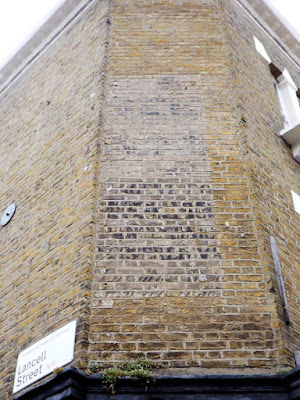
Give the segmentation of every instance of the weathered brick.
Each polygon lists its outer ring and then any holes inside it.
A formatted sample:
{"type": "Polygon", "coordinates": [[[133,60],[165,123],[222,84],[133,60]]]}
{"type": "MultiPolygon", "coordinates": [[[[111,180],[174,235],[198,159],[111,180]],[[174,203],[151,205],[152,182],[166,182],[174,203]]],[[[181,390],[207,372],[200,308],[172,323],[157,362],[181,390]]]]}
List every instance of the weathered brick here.
{"type": "Polygon", "coordinates": [[[17,353],[75,317],[79,320],[74,365],[84,368],[93,363],[105,365],[146,357],[169,368],[230,369],[268,368],[273,372],[281,366],[294,366],[293,351],[299,348],[299,248],[300,232],[290,193],[291,188],[300,194],[299,166],[292,157],[290,149],[277,135],[282,126],[281,114],[269,67],[254,49],[253,34],[262,39],[280,68],[287,67],[299,86],[296,66],[234,0],[168,0],[162,1],[102,0],[97,2],[39,58],[1,98],[1,122],[0,183],[3,206],[16,201],[17,212],[10,224],[3,228],[1,237],[0,312],[0,375],[4,382],[3,399],[10,397],[17,353]],[[277,242],[293,324],[289,328],[285,324],[269,242],[270,234],[277,242]]]}

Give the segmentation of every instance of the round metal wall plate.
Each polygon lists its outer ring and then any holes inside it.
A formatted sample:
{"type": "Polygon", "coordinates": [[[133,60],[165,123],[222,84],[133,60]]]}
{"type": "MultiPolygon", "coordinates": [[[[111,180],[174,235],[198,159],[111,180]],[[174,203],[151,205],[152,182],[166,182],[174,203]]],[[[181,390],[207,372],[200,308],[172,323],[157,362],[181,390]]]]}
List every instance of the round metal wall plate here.
{"type": "Polygon", "coordinates": [[[1,226],[5,226],[10,221],[13,216],[15,212],[16,207],[15,204],[10,204],[12,205],[9,205],[2,215],[0,223],[1,223],[1,226]]]}

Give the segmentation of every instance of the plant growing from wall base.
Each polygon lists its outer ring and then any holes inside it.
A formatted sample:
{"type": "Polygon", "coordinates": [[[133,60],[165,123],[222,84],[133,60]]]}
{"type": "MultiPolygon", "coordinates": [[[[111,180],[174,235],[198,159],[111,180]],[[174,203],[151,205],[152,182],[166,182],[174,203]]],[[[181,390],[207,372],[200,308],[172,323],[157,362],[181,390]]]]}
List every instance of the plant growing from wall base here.
{"type": "MultiPolygon", "coordinates": [[[[118,379],[122,377],[129,377],[141,379],[142,384],[145,385],[145,390],[147,390],[147,385],[153,377],[151,370],[153,368],[152,364],[148,361],[144,359],[138,359],[133,361],[124,363],[119,365],[115,365],[109,368],[107,368],[101,371],[103,376],[103,385],[114,399],[116,392],[116,384],[118,379]]],[[[97,364],[90,367],[91,372],[100,372],[100,368],[97,364]]]]}

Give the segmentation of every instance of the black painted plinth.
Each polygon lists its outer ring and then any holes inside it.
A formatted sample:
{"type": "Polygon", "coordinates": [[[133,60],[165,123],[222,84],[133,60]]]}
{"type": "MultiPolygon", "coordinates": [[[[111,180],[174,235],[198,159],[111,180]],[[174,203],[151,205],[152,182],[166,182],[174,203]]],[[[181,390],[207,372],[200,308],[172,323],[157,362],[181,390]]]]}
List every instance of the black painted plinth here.
{"type": "MultiPolygon", "coordinates": [[[[186,376],[171,376],[157,377],[145,388],[138,379],[123,378],[118,381],[115,400],[293,400],[300,399],[300,367],[299,367],[283,375],[258,375],[254,376],[238,375],[208,375],[186,376]]],[[[101,375],[87,375],[69,366],[62,372],[43,384],[33,388],[20,395],[16,395],[13,399],[24,400],[111,400],[110,396],[103,387],[101,375]]]]}

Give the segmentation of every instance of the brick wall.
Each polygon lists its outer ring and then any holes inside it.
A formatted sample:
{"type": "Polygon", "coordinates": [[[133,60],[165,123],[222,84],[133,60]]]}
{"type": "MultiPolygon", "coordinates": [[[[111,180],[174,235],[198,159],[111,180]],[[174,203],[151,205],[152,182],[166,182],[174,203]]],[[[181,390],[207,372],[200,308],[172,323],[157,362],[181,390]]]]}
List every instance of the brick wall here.
{"type": "Polygon", "coordinates": [[[91,331],[91,363],[100,361],[107,364],[141,356],[170,367],[214,368],[219,371],[223,368],[268,368],[277,366],[272,323],[272,311],[267,298],[265,280],[257,245],[257,232],[254,224],[248,179],[235,112],[231,67],[222,26],[223,21],[217,1],[118,1],[113,2],[109,72],[106,81],[107,99],[101,157],[96,263],[93,287],[93,303],[91,331]]]}
{"type": "Polygon", "coordinates": [[[276,348],[280,365],[289,367],[294,366],[294,351],[299,349],[299,266],[299,229],[298,225],[300,216],[295,212],[291,195],[291,189],[300,194],[299,165],[292,157],[291,148],[277,135],[284,126],[276,91],[273,80],[268,64],[255,50],[253,35],[257,36],[264,45],[273,63],[282,70],[287,68],[295,81],[300,86],[298,75],[299,68],[278,45],[243,13],[241,8],[234,2],[223,2],[223,15],[226,35],[227,49],[232,67],[231,72],[237,110],[237,118],[239,123],[245,163],[249,180],[260,254],[265,277],[268,287],[268,296],[271,305],[273,325],[276,335],[276,348]],[[285,325],[283,310],[279,293],[274,264],[270,246],[270,236],[274,237],[276,241],[288,299],[288,307],[291,313],[292,325],[285,325]]]}
{"type": "Polygon", "coordinates": [[[97,7],[93,7],[75,26],[61,37],[19,80],[0,100],[1,121],[0,178],[2,212],[11,203],[15,202],[17,207],[16,214],[7,226],[1,228],[0,243],[0,296],[1,300],[0,323],[0,378],[0,399],[4,400],[12,398],[11,392],[18,353],[55,329],[74,319],[78,318],[78,328],[75,365],[85,365],[90,301],[90,286],[94,252],[95,186],[98,157],[99,113],[101,106],[101,82],[104,65],[107,2],[102,0],[97,7]]]}
{"type": "Polygon", "coordinates": [[[294,365],[293,351],[299,347],[299,268],[297,215],[293,208],[290,189],[300,194],[298,165],[292,158],[290,148],[276,135],[282,124],[277,97],[268,66],[254,49],[253,33],[263,42],[276,65],[296,76],[297,69],[278,47],[249,19],[235,1],[199,0],[101,0],[53,44],[1,98],[1,118],[0,181],[2,210],[13,201],[17,204],[17,212],[10,224],[1,229],[0,311],[0,353],[1,399],[10,399],[17,356],[20,351],[71,319],[78,318],[75,365],[84,368],[99,361],[102,366],[142,356],[166,367],[165,373],[182,371],[186,373],[217,372],[271,372],[294,365]],[[275,236],[283,269],[293,324],[288,328],[284,323],[269,242],[269,235],[275,236]]]}

